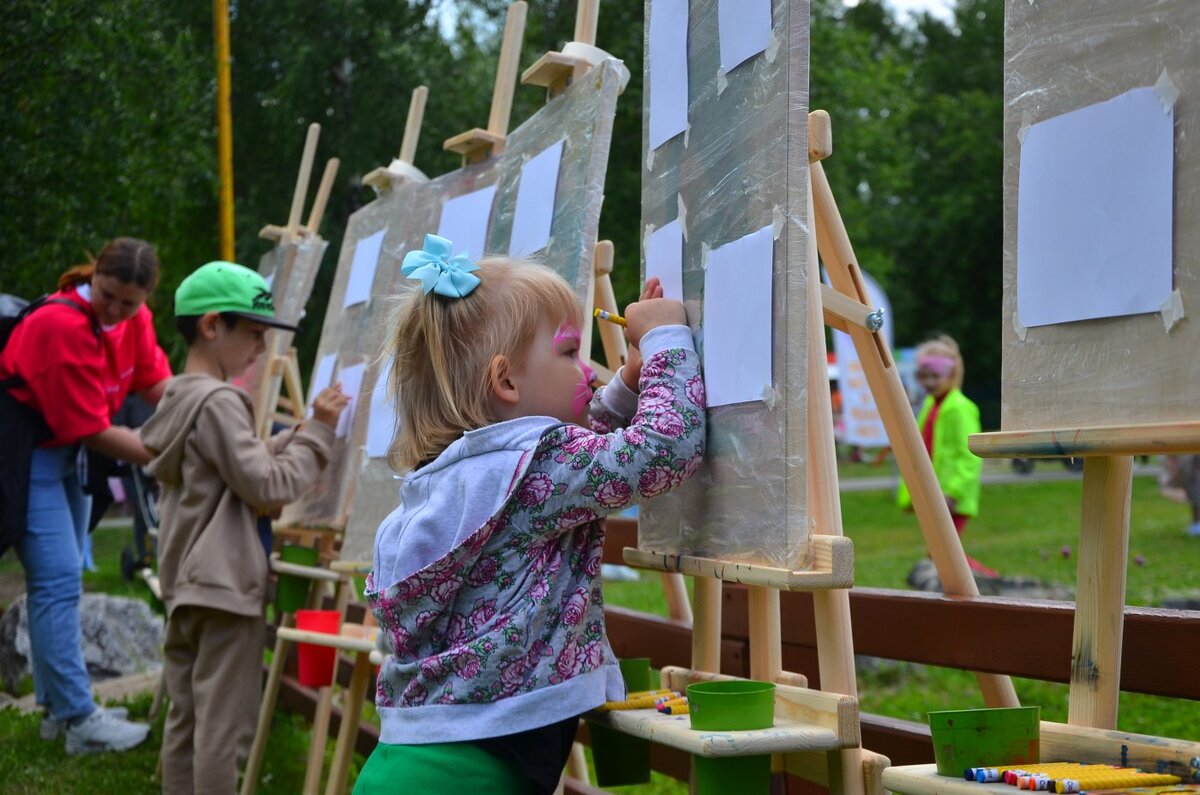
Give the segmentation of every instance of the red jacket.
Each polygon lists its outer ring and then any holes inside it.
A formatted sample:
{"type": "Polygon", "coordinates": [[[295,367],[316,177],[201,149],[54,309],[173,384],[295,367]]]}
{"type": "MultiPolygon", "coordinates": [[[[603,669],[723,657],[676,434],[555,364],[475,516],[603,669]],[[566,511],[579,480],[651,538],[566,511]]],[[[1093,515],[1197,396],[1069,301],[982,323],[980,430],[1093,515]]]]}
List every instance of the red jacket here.
{"type": "Polygon", "coordinates": [[[74,288],[54,294],[53,298],[64,298],[79,304],[85,311],[52,302],[36,310],[17,325],[0,356],[0,379],[19,374],[25,385],[9,390],[16,400],[41,412],[54,435],[46,447],[72,443],[109,428],[112,418],[130,392],[138,392],[172,376],[168,361],[156,339],[150,310],[143,304],[132,318],[102,331],[98,340],[93,331],[91,305],[74,288]]]}

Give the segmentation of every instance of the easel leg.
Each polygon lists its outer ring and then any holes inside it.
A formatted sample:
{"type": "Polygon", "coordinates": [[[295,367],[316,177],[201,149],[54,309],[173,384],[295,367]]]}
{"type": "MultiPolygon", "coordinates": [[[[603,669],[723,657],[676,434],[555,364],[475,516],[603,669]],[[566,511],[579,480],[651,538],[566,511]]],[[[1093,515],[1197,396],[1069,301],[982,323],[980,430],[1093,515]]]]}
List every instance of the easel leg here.
{"type": "Polygon", "coordinates": [[[1068,723],[1103,729],[1116,729],[1117,721],[1128,549],[1133,456],[1085,458],[1082,492],[1081,527],[1078,559],[1076,609],[1073,639],[1068,723]]]}
{"type": "Polygon", "coordinates": [[[696,670],[716,673],[720,672],[722,589],[722,581],[713,577],[695,577],[694,582],[695,614],[698,618],[693,622],[692,639],[692,668],[696,670]]]}
{"type": "MultiPolygon", "coordinates": [[[[246,765],[239,795],[254,795],[261,771],[265,748],[289,646],[288,642],[282,638],[277,637],[275,644],[270,668],[262,699],[256,732],[246,765]]],[[[283,613],[279,620],[279,628],[290,628],[294,623],[294,616],[290,613],[283,613]]]]}
{"type": "Polygon", "coordinates": [[[345,789],[361,713],[371,669],[369,653],[360,652],[355,655],[355,662],[350,685],[343,695],[342,717],[325,792],[328,795],[343,795],[345,789]]]}
{"type": "MultiPolygon", "coordinates": [[[[321,776],[323,768],[333,697],[333,685],[320,688],[312,728],[308,761],[303,792],[307,795],[315,795],[319,790],[321,776]]],[[[338,580],[335,590],[335,610],[343,615],[349,598],[349,589],[346,585],[346,580],[338,580]]],[[[312,587],[315,594],[322,591],[322,582],[315,580],[312,587]]],[[[318,596],[316,603],[321,604],[318,596]]]]}
{"type": "MultiPolygon", "coordinates": [[[[909,488],[927,549],[939,573],[945,594],[976,596],[978,589],[968,567],[960,540],[954,530],[946,504],[921,439],[890,351],[883,346],[878,336],[861,327],[851,326],[849,330],[896,456],[897,464],[909,488]]],[[[821,163],[814,162],[809,165],[813,200],[811,213],[822,259],[835,289],[865,303],[868,297],[857,271],[854,253],[821,163]]],[[[1019,702],[1009,676],[976,673],[987,706],[1018,706],[1019,702]]]]}

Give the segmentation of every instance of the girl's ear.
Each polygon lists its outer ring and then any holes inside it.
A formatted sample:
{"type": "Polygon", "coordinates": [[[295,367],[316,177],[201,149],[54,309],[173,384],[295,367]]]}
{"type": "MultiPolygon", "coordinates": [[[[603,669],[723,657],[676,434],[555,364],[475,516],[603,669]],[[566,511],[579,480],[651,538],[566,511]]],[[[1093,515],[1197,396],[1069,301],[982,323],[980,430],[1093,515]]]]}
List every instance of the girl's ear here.
{"type": "Polygon", "coordinates": [[[515,407],[520,398],[519,391],[514,379],[514,375],[511,361],[505,355],[496,355],[491,359],[488,369],[488,385],[492,396],[499,404],[501,410],[515,407]]]}

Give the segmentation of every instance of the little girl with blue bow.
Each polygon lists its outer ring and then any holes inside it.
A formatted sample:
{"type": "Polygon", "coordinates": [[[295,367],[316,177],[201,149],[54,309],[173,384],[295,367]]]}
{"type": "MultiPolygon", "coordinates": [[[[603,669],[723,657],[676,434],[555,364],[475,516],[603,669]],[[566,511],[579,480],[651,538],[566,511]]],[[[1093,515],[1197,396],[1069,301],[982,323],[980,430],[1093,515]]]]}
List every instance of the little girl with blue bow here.
{"type": "Polygon", "coordinates": [[[367,595],[388,652],[378,679],[376,703],[381,723],[380,742],[360,774],[355,792],[552,792],[556,787],[582,713],[624,695],[623,680],[605,634],[600,575],[606,516],[677,486],[700,466],[705,446],[705,397],[700,365],[681,303],[664,299],[656,278],[625,314],[632,355],[609,384],[592,393],[593,372],[579,357],[583,316],[580,301],[562,277],[539,265],[505,258],[470,259],[451,255],[452,243],[429,234],[423,250],[407,254],[401,271],[422,285],[404,300],[391,338],[392,390],[401,418],[390,461],[405,474],[400,505],[379,527],[367,595]]]}

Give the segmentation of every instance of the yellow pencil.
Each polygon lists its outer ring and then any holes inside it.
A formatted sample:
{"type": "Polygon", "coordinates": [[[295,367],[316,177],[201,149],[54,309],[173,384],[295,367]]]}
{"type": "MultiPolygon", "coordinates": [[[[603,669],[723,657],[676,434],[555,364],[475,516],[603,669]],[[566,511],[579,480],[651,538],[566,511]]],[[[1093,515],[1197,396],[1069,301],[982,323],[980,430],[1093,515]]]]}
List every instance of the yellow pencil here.
{"type": "Polygon", "coordinates": [[[622,327],[627,327],[627,322],[624,318],[617,314],[608,312],[605,310],[598,308],[594,308],[594,317],[602,320],[606,320],[622,327]]]}

